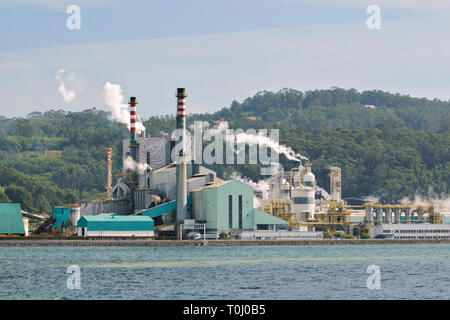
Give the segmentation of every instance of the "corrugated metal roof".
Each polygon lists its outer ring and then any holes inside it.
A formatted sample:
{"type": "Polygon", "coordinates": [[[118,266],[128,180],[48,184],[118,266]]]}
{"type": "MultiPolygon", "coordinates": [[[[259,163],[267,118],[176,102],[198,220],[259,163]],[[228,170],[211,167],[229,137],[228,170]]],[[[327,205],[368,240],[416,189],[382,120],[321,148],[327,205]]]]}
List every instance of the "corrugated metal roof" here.
{"type": "Polygon", "coordinates": [[[196,192],[205,189],[210,188],[214,188],[219,187],[226,184],[233,182],[237,182],[238,181],[230,180],[224,180],[208,185],[206,185],[197,189],[193,190],[192,191],[192,192],[196,192]]]}
{"type": "Polygon", "coordinates": [[[257,209],[253,209],[254,220],[254,224],[275,224],[277,225],[284,224],[282,225],[289,224],[289,222],[280,218],[267,213],[259,210],[257,209]]]}
{"type": "Polygon", "coordinates": [[[170,164],[164,167],[157,169],[151,172],[153,173],[164,172],[168,172],[174,170],[176,170],[176,165],[173,163],[170,164]]]}
{"type": "MultiPolygon", "coordinates": [[[[157,206],[141,211],[136,214],[139,214],[143,216],[147,216],[151,218],[155,218],[164,214],[172,212],[177,209],[176,208],[176,200],[174,200],[169,202],[161,204],[157,206]]],[[[188,206],[192,204],[192,196],[188,196],[187,199],[187,204],[188,206]]]]}
{"type": "Polygon", "coordinates": [[[150,231],[154,230],[154,220],[147,216],[142,216],[132,215],[128,216],[116,215],[105,215],[99,216],[84,216],[80,218],[77,224],[78,227],[86,227],[91,231],[95,230],[110,231],[144,231],[148,230],[150,231]]]}
{"type": "Polygon", "coordinates": [[[21,210],[20,203],[0,203],[0,234],[25,234],[25,232],[21,210]]]}

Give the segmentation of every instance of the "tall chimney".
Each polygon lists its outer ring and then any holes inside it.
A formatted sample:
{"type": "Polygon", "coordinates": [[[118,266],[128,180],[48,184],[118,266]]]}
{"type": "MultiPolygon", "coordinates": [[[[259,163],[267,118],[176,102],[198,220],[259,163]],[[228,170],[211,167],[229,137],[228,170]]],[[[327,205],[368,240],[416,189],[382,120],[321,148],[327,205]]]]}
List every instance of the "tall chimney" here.
{"type": "MultiPolygon", "coordinates": [[[[137,115],[136,106],[138,104],[135,97],[130,97],[129,106],[130,104],[130,155],[134,162],[138,162],[138,150],[139,146],[136,140],[136,119],[137,115]]],[[[130,175],[131,184],[129,184],[130,190],[130,209],[132,215],[135,210],[135,192],[137,187],[138,179],[137,172],[133,171],[130,175]]]]}
{"type": "Polygon", "coordinates": [[[112,148],[106,148],[107,154],[107,161],[108,165],[107,176],[107,199],[110,200],[112,199],[112,148]]]}
{"type": "Polygon", "coordinates": [[[178,143],[182,142],[182,147],[179,153],[179,159],[177,159],[176,168],[176,181],[177,185],[176,190],[176,221],[184,221],[187,217],[187,196],[186,173],[186,157],[185,159],[186,151],[186,140],[185,142],[186,134],[186,96],[185,88],[178,88],[176,98],[177,96],[177,129],[182,131],[181,137],[178,143]]]}
{"type": "Polygon", "coordinates": [[[131,156],[134,161],[137,161],[137,152],[136,133],[136,119],[137,115],[136,106],[138,104],[136,100],[136,97],[130,97],[129,106],[130,104],[130,150],[131,156]]]}

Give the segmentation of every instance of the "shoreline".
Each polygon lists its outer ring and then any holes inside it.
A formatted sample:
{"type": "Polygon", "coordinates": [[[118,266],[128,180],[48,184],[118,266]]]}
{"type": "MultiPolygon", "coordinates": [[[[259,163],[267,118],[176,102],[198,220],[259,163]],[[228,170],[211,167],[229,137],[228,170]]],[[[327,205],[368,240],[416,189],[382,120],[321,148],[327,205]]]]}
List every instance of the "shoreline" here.
{"type": "Polygon", "coordinates": [[[348,239],[342,240],[336,239],[314,240],[209,240],[205,241],[201,240],[157,240],[145,238],[104,238],[94,237],[90,238],[66,237],[59,238],[49,237],[35,237],[31,238],[15,237],[2,237],[0,240],[0,247],[52,246],[56,247],[73,246],[90,246],[111,247],[115,246],[146,247],[168,247],[191,246],[255,246],[308,245],[381,245],[398,244],[450,244],[450,239],[438,240],[399,240],[377,239],[348,239]]]}

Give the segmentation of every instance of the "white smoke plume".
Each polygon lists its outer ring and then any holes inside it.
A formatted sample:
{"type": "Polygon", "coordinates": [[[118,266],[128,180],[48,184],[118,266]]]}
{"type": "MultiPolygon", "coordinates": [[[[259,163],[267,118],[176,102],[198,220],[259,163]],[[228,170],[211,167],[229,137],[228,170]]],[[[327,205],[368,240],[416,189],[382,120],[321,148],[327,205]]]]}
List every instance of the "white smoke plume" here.
{"type": "Polygon", "coordinates": [[[271,139],[271,138],[260,133],[257,135],[253,135],[245,133],[238,133],[236,136],[237,143],[255,144],[264,145],[270,148],[276,152],[285,155],[287,159],[294,161],[301,162],[301,160],[309,160],[300,154],[294,152],[291,148],[284,145],[281,145],[277,142],[271,139]]]}
{"type": "MultiPolygon", "coordinates": [[[[121,86],[117,84],[113,84],[108,81],[104,86],[103,90],[103,96],[105,103],[111,111],[113,119],[118,122],[123,123],[127,125],[128,129],[130,129],[130,113],[128,107],[128,105],[124,103],[121,86]]],[[[137,133],[142,133],[140,132],[145,131],[145,127],[142,123],[138,117],[136,124],[136,129],[137,133]]]]}
{"type": "Polygon", "coordinates": [[[369,203],[379,204],[381,202],[381,198],[380,197],[372,196],[367,196],[362,199],[360,200],[362,200],[369,203]]]}
{"type": "Polygon", "coordinates": [[[129,170],[141,172],[145,172],[147,169],[151,169],[151,168],[148,164],[144,163],[139,163],[135,161],[130,157],[132,156],[127,156],[125,160],[124,161],[124,168],[125,170],[129,170]]]}
{"type": "Polygon", "coordinates": [[[232,173],[230,177],[232,179],[246,184],[250,186],[255,190],[259,192],[261,192],[263,199],[267,199],[268,197],[269,189],[269,185],[268,181],[264,180],[261,180],[257,182],[252,181],[252,180],[247,178],[243,178],[239,175],[236,173],[232,173]]]}
{"type": "MultiPolygon", "coordinates": [[[[284,145],[280,145],[279,142],[273,140],[269,137],[260,132],[256,135],[243,132],[238,132],[236,135],[236,142],[244,144],[257,144],[266,146],[270,148],[279,154],[285,155],[287,159],[294,161],[300,162],[303,160],[307,160],[309,159],[300,154],[295,152],[289,147],[284,145]]],[[[217,130],[223,133],[225,140],[230,139],[234,139],[234,135],[227,135],[226,132],[229,126],[227,121],[219,121],[216,125],[212,130],[217,130]]]]}
{"type": "Polygon", "coordinates": [[[414,198],[415,199],[406,198],[402,199],[400,203],[403,205],[423,206],[428,205],[436,205],[436,208],[438,212],[443,213],[450,213],[450,196],[445,194],[442,194],[438,197],[425,197],[421,195],[417,194],[416,194],[414,198]]]}
{"type": "Polygon", "coordinates": [[[243,178],[239,175],[236,173],[232,173],[230,177],[233,180],[239,181],[248,185],[252,187],[255,191],[260,192],[262,197],[260,197],[255,194],[254,195],[254,207],[260,207],[261,205],[261,200],[263,199],[267,199],[268,197],[269,192],[270,188],[269,183],[267,180],[261,180],[257,182],[252,181],[252,180],[247,178],[243,178]]]}
{"type": "Polygon", "coordinates": [[[58,91],[61,95],[65,103],[70,103],[76,96],[75,91],[73,90],[68,90],[66,87],[66,81],[68,82],[72,81],[74,77],[74,73],[71,73],[71,75],[65,79],[63,77],[64,72],[65,74],[65,70],[61,69],[60,69],[56,75],[55,77],[59,82],[59,86],[57,89],[58,91]]]}

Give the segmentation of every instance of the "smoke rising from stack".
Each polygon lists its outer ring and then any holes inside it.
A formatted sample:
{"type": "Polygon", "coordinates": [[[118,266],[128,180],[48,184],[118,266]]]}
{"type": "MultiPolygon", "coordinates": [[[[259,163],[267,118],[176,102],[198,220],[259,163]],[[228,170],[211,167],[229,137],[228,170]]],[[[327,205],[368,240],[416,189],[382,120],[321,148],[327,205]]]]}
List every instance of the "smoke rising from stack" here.
{"type": "Polygon", "coordinates": [[[129,170],[133,171],[144,172],[148,169],[152,169],[151,168],[147,163],[142,163],[134,161],[131,156],[127,156],[124,162],[123,166],[125,170],[129,170]]]}
{"type": "MultiPolygon", "coordinates": [[[[437,211],[443,213],[443,212],[450,213],[450,196],[446,194],[436,195],[429,197],[423,196],[419,194],[415,194],[414,198],[410,198],[406,197],[401,200],[399,204],[406,205],[417,206],[421,206],[436,205],[437,211]]],[[[381,197],[373,196],[367,196],[360,199],[366,202],[378,204],[382,203],[381,197]]],[[[357,199],[359,198],[354,198],[357,199]]]]}
{"type": "Polygon", "coordinates": [[[257,182],[255,182],[248,178],[242,178],[239,174],[235,173],[231,173],[230,179],[235,180],[248,185],[252,187],[256,191],[261,193],[261,197],[259,197],[255,193],[253,197],[254,201],[254,207],[260,207],[261,205],[261,200],[263,199],[267,199],[269,194],[270,188],[269,182],[266,180],[261,180],[257,182]]]}
{"type": "MultiPolygon", "coordinates": [[[[121,86],[117,84],[113,84],[108,81],[103,88],[103,96],[106,106],[110,109],[113,119],[118,122],[123,123],[127,125],[128,129],[130,129],[130,114],[128,109],[128,105],[124,103],[124,98],[122,94],[121,86]]],[[[142,123],[139,118],[136,121],[136,132],[139,134],[144,131],[145,131],[145,127],[142,123]]]]}
{"type": "Polygon", "coordinates": [[[269,186],[269,182],[266,180],[261,180],[257,182],[255,182],[248,178],[242,178],[239,174],[235,173],[232,173],[230,177],[233,181],[234,180],[241,182],[250,186],[255,190],[259,192],[261,192],[262,196],[263,199],[267,199],[270,187],[269,186]]]}
{"type": "MultiPolygon", "coordinates": [[[[235,135],[237,143],[245,143],[250,145],[255,144],[263,145],[271,149],[279,154],[283,154],[286,158],[293,161],[300,162],[303,160],[307,161],[309,159],[298,153],[296,153],[289,147],[284,145],[280,145],[279,142],[273,140],[269,137],[260,132],[256,135],[243,132],[240,132],[235,135]]],[[[224,139],[227,140],[234,139],[235,136],[226,134],[226,132],[229,126],[227,121],[220,121],[214,128],[209,130],[216,130],[223,133],[224,139]]]]}
{"type": "Polygon", "coordinates": [[[367,196],[360,200],[364,200],[366,202],[378,204],[376,203],[380,203],[381,199],[380,197],[372,196],[367,196]]]}
{"type": "Polygon", "coordinates": [[[440,197],[432,197],[434,198],[427,197],[421,196],[423,195],[416,194],[414,198],[415,199],[406,198],[402,199],[400,203],[403,205],[425,206],[428,205],[436,205],[436,207],[437,211],[442,213],[444,212],[449,213],[450,211],[450,196],[445,194],[441,194],[440,197]]]}
{"type": "Polygon", "coordinates": [[[72,74],[65,80],[63,77],[64,72],[65,74],[65,70],[61,69],[60,69],[55,77],[59,82],[60,85],[57,89],[58,91],[61,95],[65,103],[70,103],[76,96],[75,91],[73,90],[67,90],[65,81],[69,82],[73,79],[74,75],[74,73],[70,73],[72,74]]]}

